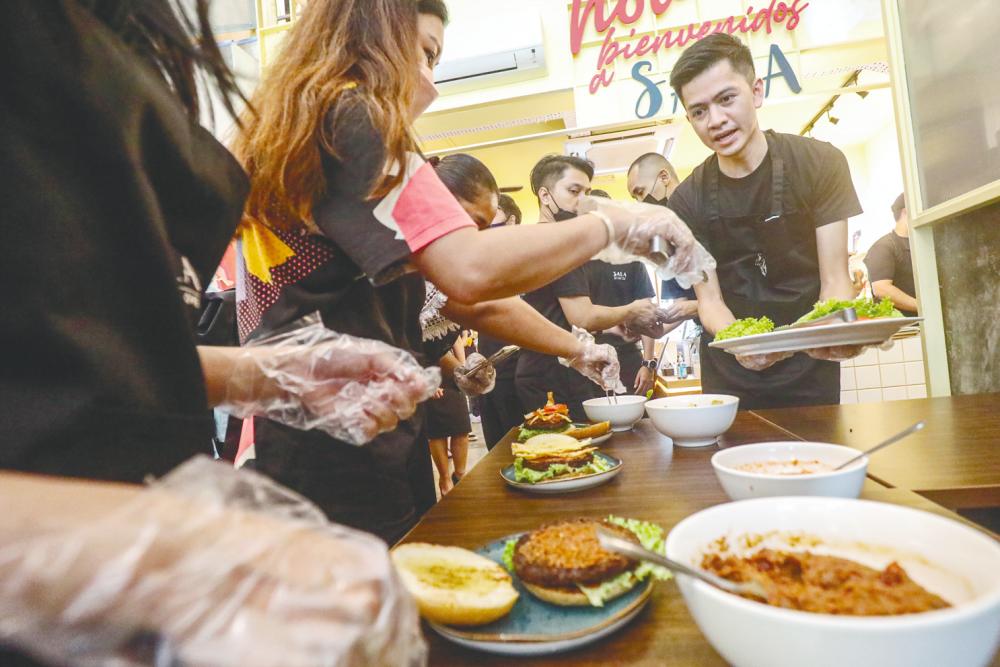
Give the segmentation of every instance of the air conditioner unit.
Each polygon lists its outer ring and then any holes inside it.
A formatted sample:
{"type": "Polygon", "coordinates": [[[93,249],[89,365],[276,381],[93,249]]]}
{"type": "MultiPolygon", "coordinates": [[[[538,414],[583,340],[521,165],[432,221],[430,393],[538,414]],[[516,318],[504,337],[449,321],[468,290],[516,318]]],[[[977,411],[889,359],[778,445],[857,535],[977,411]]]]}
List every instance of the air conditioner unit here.
{"type": "Polygon", "coordinates": [[[459,92],[463,88],[480,88],[546,76],[547,72],[541,17],[536,8],[514,6],[494,14],[485,14],[481,11],[463,15],[455,15],[447,28],[443,58],[434,71],[435,82],[443,93],[459,92]]]}
{"type": "Polygon", "coordinates": [[[595,175],[625,172],[635,159],[646,153],[657,153],[669,158],[676,138],[680,130],[679,126],[669,124],[593,135],[571,139],[565,143],[565,153],[589,160],[595,165],[595,175]]]}

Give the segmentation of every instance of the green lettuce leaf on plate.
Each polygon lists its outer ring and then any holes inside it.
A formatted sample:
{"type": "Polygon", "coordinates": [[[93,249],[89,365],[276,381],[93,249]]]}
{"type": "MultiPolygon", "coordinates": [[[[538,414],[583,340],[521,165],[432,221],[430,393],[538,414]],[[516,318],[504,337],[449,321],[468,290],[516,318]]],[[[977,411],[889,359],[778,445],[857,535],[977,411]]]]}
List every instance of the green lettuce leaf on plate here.
{"type": "Polygon", "coordinates": [[[769,333],[773,331],[775,326],[772,320],[766,316],[759,318],[746,318],[737,320],[728,326],[718,332],[715,336],[716,341],[724,340],[752,335],[769,333]]]}
{"type": "Polygon", "coordinates": [[[515,459],[515,481],[520,482],[535,483],[561,475],[573,473],[592,474],[608,471],[612,468],[612,464],[602,457],[595,455],[590,463],[578,468],[573,468],[565,464],[553,464],[543,471],[534,470],[524,465],[524,459],[519,457],[515,459]]]}
{"type": "Polygon", "coordinates": [[[854,300],[841,300],[833,299],[817,302],[812,310],[799,318],[796,322],[805,322],[815,320],[847,308],[854,307],[859,318],[865,318],[872,319],[892,317],[903,317],[902,313],[895,308],[891,300],[887,297],[874,301],[865,297],[860,297],[854,300]]]}
{"type": "MultiPolygon", "coordinates": [[[[669,580],[672,576],[671,572],[666,568],[645,562],[641,562],[634,570],[624,572],[612,579],[605,582],[598,586],[590,587],[577,584],[578,588],[586,595],[592,606],[602,607],[609,593],[619,588],[619,584],[630,584],[633,579],[639,583],[651,577],[658,580],[669,580]]],[[[665,555],[665,533],[662,527],[652,523],[609,515],[606,521],[626,528],[635,534],[642,546],[652,551],[665,555]]]]}

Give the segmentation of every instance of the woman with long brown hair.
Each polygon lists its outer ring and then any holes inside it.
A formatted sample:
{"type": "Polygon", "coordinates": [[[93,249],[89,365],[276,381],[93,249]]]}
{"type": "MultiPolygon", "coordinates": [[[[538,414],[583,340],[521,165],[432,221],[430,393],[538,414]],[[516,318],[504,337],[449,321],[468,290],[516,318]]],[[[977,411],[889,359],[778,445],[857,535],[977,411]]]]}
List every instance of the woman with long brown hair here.
{"type": "MultiPolygon", "coordinates": [[[[384,341],[407,351],[420,349],[419,315],[426,277],[440,288],[466,325],[563,358],[600,383],[618,364],[607,348],[580,341],[564,330],[556,339],[545,339],[543,325],[511,300],[480,304],[540,287],[581,264],[613,242],[633,252],[647,252],[653,235],[670,239],[682,261],[695,245],[687,228],[667,210],[651,210],[639,216],[615,210],[591,213],[560,224],[501,228],[482,233],[420,156],[410,125],[435,97],[431,69],[440,57],[447,12],[441,0],[311,0],[292,29],[252,101],[258,115],[248,118],[234,150],[251,177],[251,190],[240,235],[239,329],[243,341],[267,335],[318,309],[329,329],[384,341]],[[523,326],[507,315],[519,308],[531,326],[523,326]]],[[[257,467],[318,503],[332,519],[371,530],[392,542],[403,534],[435,499],[420,414],[362,448],[352,447],[315,431],[297,431],[260,419],[256,431],[257,467]]],[[[642,314],[655,328],[656,312],[642,314]]]]}

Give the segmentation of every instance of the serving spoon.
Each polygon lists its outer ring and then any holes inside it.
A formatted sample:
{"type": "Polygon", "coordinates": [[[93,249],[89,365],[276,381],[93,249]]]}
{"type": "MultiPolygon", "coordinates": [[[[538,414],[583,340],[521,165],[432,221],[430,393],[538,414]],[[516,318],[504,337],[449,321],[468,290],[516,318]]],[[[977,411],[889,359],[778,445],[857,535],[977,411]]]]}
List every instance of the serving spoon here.
{"type": "Polygon", "coordinates": [[[617,536],[601,527],[597,527],[597,534],[600,545],[606,550],[636,559],[651,562],[664,567],[675,573],[689,576],[700,580],[726,592],[742,596],[749,596],[765,602],[768,596],[766,592],[759,582],[754,581],[746,582],[734,582],[704,571],[693,568],[668,558],[660,554],[617,536]]]}
{"type": "Polygon", "coordinates": [[[866,450],[835,467],[834,471],[842,469],[873,453],[894,443],[914,433],[923,429],[926,425],[925,421],[921,420],[878,444],[866,450]]]}

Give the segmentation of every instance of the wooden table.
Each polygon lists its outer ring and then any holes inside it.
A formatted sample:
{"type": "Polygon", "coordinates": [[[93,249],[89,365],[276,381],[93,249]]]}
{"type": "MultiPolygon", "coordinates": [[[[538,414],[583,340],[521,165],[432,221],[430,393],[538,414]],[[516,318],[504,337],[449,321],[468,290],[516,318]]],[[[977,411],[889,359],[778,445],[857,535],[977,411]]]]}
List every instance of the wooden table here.
{"type": "Polygon", "coordinates": [[[928,423],[925,429],[873,456],[868,469],[869,476],[887,486],[914,491],[952,509],[1000,507],[1000,394],[975,395],[862,404],[754,411],[756,415],[785,431],[791,438],[835,443],[865,449],[921,419],[928,423]]]}
{"type": "MultiPolygon", "coordinates": [[[[690,449],[674,447],[644,419],[630,432],[616,434],[602,449],[625,460],[625,468],[617,478],[601,487],[567,495],[546,497],[521,493],[506,486],[499,477],[500,468],[511,463],[510,434],[481,461],[403,540],[455,545],[473,549],[511,533],[533,529],[545,521],[574,516],[602,517],[608,513],[656,522],[668,530],[692,513],[728,501],[708,461],[717,447],[690,449]]],[[[712,666],[725,664],[695,626],[673,581],[656,585],[650,604],[634,621],[613,636],[582,649],[542,659],[514,659],[475,652],[450,644],[428,629],[424,632],[430,644],[430,663],[436,665],[590,665],[639,664],[712,666]]],[[[750,412],[740,412],[732,429],[721,439],[721,446],[790,439],[788,432],[750,412]]],[[[961,521],[959,517],[913,493],[899,489],[890,489],[869,479],[862,497],[936,512],[961,521]]]]}

